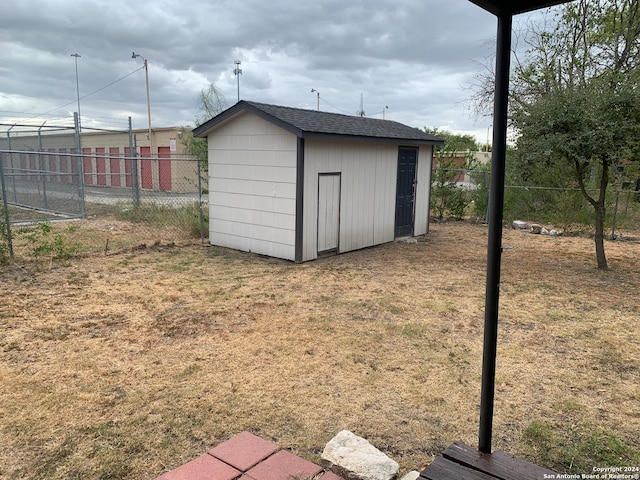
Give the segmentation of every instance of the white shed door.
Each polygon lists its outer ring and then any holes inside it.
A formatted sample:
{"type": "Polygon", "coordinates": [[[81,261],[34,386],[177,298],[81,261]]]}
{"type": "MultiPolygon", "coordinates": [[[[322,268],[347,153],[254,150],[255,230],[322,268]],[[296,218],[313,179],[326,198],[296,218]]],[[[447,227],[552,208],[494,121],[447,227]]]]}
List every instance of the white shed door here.
{"type": "Polygon", "coordinates": [[[333,173],[331,174],[319,174],[318,181],[318,253],[338,250],[339,242],[340,202],[341,173],[333,173]]]}

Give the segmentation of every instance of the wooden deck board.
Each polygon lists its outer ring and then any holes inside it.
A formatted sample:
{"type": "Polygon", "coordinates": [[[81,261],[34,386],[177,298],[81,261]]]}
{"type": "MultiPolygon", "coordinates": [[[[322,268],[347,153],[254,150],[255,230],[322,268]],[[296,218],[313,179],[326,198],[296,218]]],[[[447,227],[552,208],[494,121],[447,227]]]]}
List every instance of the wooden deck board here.
{"type": "Polygon", "coordinates": [[[470,469],[455,462],[447,459],[439,455],[420,475],[419,480],[496,480],[495,477],[470,469]]]}
{"type": "Polygon", "coordinates": [[[471,479],[512,480],[541,480],[547,475],[554,475],[553,471],[525,461],[499,451],[488,454],[483,453],[476,449],[459,442],[455,442],[444,451],[441,457],[437,457],[420,475],[421,479],[428,480],[471,479]]]}

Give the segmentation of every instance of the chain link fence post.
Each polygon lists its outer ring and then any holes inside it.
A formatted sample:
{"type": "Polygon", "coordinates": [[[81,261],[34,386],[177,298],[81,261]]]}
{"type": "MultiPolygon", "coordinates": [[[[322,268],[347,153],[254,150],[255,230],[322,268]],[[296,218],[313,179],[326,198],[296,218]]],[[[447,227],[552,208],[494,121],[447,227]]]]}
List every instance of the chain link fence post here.
{"type": "Polygon", "coordinates": [[[14,159],[12,151],[11,153],[12,148],[11,143],[11,138],[10,131],[15,127],[14,123],[7,131],[7,140],[8,148],[10,152],[9,155],[10,167],[11,171],[10,174],[12,181],[13,199],[15,203],[17,198],[16,181],[15,174],[14,159]]]}
{"type": "Polygon", "coordinates": [[[84,191],[84,166],[82,157],[82,153],[80,129],[79,117],[77,112],[74,112],[74,120],[75,132],[74,136],[76,156],[75,158],[76,162],[76,168],[78,180],[78,195],[80,203],[80,218],[86,218],[85,192],[84,191]]]}
{"type": "Polygon", "coordinates": [[[39,127],[38,132],[38,175],[41,181],[42,187],[44,206],[45,210],[48,209],[47,192],[46,185],[46,178],[44,174],[45,170],[43,163],[43,158],[42,151],[43,153],[42,138],[42,133],[41,131],[45,124],[44,123],[39,127]]]}
{"type": "Polygon", "coordinates": [[[7,246],[9,254],[12,259],[14,257],[12,237],[11,229],[10,224],[10,220],[7,197],[5,177],[3,161],[4,155],[0,155],[0,181],[2,192],[3,207],[5,236],[6,236],[7,246]]]}
{"type": "Polygon", "coordinates": [[[131,181],[133,200],[135,205],[138,206],[140,202],[140,196],[138,174],[138,161],[137,142],[132,130],[132,120],[130,116],[128,118],[128,125],[129,147],[131,167],[131,181]]]}

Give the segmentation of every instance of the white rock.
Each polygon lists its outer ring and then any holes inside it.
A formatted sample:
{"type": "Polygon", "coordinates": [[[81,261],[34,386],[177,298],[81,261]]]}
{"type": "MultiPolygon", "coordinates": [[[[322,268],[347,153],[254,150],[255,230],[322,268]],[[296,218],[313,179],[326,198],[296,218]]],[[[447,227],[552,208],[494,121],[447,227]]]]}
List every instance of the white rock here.
{"type": "Polygon", "coordinates": [[[512,225],[514,229],[526,229],[527,227],[527,223],[523,221],[517,220],[512,222],[512,225]]]}
{"type": "Polygon", "coordinates": [[[391,480],[397,475],[400,465],[369,443],[366,439],[359,437],[347,430],[343,430],[327,443],[321,457],[324,461],[337,468],[339,474],[355,479],[366,480],[391,480]]]}
{"type": "Polygon", "coordinates": [[[401,478],[401,480],[417,480],[420,474],[418,471],[410,471],[401,478]]]}
{"type": "Polygon", "coordinates": [[[397,240],[398,242],[410,244],[417,244],[418,242],[418,240],[416,238],[412,237],[404,237],[397,240]]]}

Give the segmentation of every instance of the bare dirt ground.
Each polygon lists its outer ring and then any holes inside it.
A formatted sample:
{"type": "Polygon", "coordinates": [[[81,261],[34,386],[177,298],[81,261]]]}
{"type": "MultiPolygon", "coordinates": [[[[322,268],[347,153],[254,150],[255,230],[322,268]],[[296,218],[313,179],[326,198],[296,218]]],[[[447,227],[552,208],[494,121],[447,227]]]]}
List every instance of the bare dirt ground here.
{"type": "MultiPolygon", "coordinates": [[[[433,224],[431,233],[417,244],[390,244],[299,265],[213,247],[157,245],[151,248],[73,259],[66,265],[45,263],[2,266],[0,281],[0,478],[15,479],[151,479],[193,458],[236,433],[247,429],[315,462],[327,441],[344,428],[364,437],[401,464],[401,473],[424,466],[454,440],[477,445],[480,389],[487,229],[463,222],[433,224]]],[[[541,236],[505,229],[502,282],[493,447],[538,462],[549,458],[544,441],[588,438],[595,455],[612,449],[619,463],[640,457],[640,331],[637,326],[640,310],[640,242],[629,241],[606,242],[611,271],[597,272],[591,238],[541,236]]]]}

